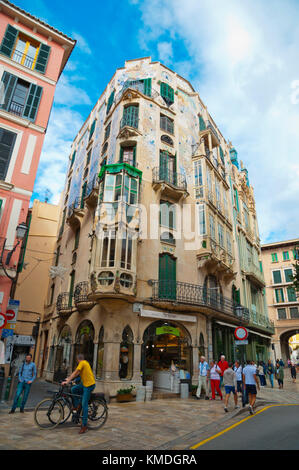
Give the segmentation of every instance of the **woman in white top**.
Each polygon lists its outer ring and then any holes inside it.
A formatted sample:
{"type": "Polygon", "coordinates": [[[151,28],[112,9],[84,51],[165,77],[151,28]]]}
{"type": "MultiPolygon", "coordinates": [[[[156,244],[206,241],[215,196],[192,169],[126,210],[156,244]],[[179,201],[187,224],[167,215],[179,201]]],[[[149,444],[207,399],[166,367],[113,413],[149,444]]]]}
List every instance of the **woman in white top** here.
{"type": "Polygon", "coordinates": [[[220,368],[214,360],[212,360],[210,366],[210,372],[211,388],[212,396],[211,400],[215,400],[215,389],[222,400],[223,399],[222,394],[220,388],[220,376],[221,370],[220,368]]]}

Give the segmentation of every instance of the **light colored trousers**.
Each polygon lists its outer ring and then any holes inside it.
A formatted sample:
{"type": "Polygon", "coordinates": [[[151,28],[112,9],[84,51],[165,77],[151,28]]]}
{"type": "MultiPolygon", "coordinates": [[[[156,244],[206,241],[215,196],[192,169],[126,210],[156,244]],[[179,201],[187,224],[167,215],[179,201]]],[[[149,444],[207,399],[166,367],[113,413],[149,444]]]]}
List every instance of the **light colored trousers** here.
{"type": "Polygon", "coordinates": [[[197,397],[199,398],[201,394],[201,389],[203,388],[206,395],[208,394],[207,389],[207,377],[205,376],[199,376],[198,382],[198,386],[196,394],[197,397]]]}

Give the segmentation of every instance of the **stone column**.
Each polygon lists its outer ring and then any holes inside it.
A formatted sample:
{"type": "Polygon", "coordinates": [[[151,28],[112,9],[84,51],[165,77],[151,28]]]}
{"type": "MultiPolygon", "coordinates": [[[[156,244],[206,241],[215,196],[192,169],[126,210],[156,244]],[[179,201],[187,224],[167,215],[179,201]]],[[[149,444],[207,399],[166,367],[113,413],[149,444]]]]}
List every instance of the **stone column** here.
{"type": "Polygon", "coordinates": [[[192,346],[193,364],[193,370],[192,379],[192,383],[197,385],[198,383],[198,375],[199,357],[198,346],[192,346]]]}
{"type": "Polygon", "coordinates": [[[103,379],[108,381],[115,380],[119,380],[119,364],[120,344],[119,342],[107,341],[104,344],[103,372],[102,375],[103,379]]]}
{"type": "Polygon", "coordinates": [[[141,360],[141,356],[142,344],[140,343],[134,343],[133,365],[133,372],[132,381],[136,383],[141,384],[142,382],[141,372],[140,368],[141,360]]]}

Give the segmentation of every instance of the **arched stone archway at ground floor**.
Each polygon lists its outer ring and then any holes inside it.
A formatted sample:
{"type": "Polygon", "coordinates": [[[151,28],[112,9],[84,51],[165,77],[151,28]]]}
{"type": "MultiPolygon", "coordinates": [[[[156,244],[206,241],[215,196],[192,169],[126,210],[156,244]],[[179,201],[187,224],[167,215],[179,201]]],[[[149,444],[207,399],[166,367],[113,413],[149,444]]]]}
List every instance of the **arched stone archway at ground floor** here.
{"type": "MultiPolygon", "coordinates": [[[[299,333],[299,325],[298,328],[294,328],[283,329],[282,331],[278,331],[275,337],[272,342],[273,360],[281,359],[284,361],[285,365],[290,358],[292,361],[292,351],[289,344],[289,339],[299,333]]],[[[299,360],[299,350],[297,359],[299,360]]],[[[295,357],[293,354],[293,358],[295,357]]]]}

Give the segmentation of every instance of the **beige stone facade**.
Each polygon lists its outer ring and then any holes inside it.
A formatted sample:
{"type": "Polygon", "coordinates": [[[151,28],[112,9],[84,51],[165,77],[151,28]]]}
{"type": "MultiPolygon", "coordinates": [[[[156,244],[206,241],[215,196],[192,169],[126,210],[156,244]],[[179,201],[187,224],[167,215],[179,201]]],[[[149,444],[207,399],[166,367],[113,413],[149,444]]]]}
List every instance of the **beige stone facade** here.
{"type": "Polygon", "coordinates": [[[244,325],[251,331],[246,353],[252,355],[258,354],[256,346],[261,341],[260,354],[266,355],[271,333],[263,294],[264,280],[259,268],[260,249],[253,192],[245,168],[239,171],[236,151],[223,137],[202,101],[189,82],[161,64],[145,58],[126,62],[124,68],[118,69],[75,139],[71,151],[56,249],[58,273],[51,285],[53,302],[48,304],[43,329],[49,331],[49,353],[45,375],[49,379],[59,380],[75,366],[76,352],[83,351],[91,362],[97,379],[97,388],[112,396],[126,384],[135,386],[150,378],[154,378],[154,387],[169,388],[169,369],[172,359],[195,384],[198,376],[199,355],[204,353],[208,360],[224,352],[229,360],[239,355],[243,358],[246,351],[234,347],[233,333],[236,326],[244,325]]]}
{"type": "MultiPolygon", "coordinates": [[[[36,338],[33,329],[39,324],[39,328],[42,329],[42,325],[44,313],[45,299],[48,293],[49,275],[49,269],[53,262],[53,255],[56,245],[59,216],[60,211],[58,206],[35,200],[29,214],[28,220],[29,226],[28,238],[21,266],[22,268],[17,278],[16,287],[14,297],[20,301],[20,306],[14,336],[22,335],[22,343],[18,346],[17,340],[14,348],[12,361],[12,366],[17,367],[22,361],[26,352],[31,352],[34,356],[39,372],[42,373],[44,366],[44,361],[45,351],[39,349],[39,343],[34,346],[36,338]]],[[[43,342],[46,348],[47,341],[43,342]]]]}
{"type": "Polygon", "coordinates": [[[294,265],[296,262],[296,255],[295,248],[298,247],[299,239],[280,241],[262,245],[262,261],[264,274],[266,282],[266,287],[269,316],[274,323],[275,327],[275,334],[272,339],[272,343],[274,348],[273,353],[274,358],[282,359],[286,362],[291,355],[289,344],[289,339],[293,336],[299,333],[299,300],[292,286],[292,281],[290,277],[294,272],[294,265]]]}

